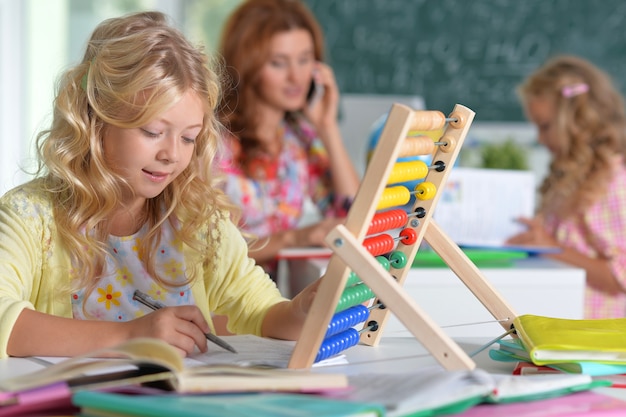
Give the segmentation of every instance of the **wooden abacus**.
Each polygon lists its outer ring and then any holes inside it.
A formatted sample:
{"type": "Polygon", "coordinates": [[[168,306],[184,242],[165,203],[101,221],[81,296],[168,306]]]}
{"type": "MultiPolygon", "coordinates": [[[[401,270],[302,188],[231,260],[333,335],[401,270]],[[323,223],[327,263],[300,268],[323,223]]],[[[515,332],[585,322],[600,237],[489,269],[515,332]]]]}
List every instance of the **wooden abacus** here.
{"type": "Polygon", "coordinates": [[[359,343],[375,346],[379,341],[390,310],[418,340],[447,370],[475,368],[475,363],[419,306],[401,287],[423,238],[508,332],[516,315],[512,309],[495,290],[461,249],[438,227],[432,216],[442,189],[455,162],[474,117],[474,112],[458,103],[447,119],[440,111],[417,111],[400,104],[393,104],[384,127],[345,223],[334,228],[325,239],[333,252],[289,363],[288,368],[309,368],[316,362],[359,343]],[[397,162],[399,156],[433,155],[430,168],[421,161],[405,163],[397,162]],[[435,142],[429,136],[411,134],[417,131],[444,130],[441,138],[435,142]],[[417,194],[411,213],[390,207],[408,204],[412,193],[417,194]],[[398,183],[423,178],[413,193],[398,183]],[[403,227],[397,240],[381,231],[403,227]],[[356,330],[355,325],[364,322],[361,332],[356,330]],[[362,305],[365,301],[370,302],[370,308],[362,305]]]}

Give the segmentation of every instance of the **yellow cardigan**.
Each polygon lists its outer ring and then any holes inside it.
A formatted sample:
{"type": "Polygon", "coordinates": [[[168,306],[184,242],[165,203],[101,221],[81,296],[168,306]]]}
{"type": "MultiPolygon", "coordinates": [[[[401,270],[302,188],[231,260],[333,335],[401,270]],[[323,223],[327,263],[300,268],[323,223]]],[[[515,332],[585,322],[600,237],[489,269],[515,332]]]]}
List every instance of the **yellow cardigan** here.
{"type": "MultiPolygon", "coordinates": [[[[45,313],[68,318],[73,317],[69,290],[70,258],[56,232],[50,195],[39,187],[35,180],[7,192],[0,200],[0,358],[5,357],[9,336],[18,317],[25,307],[45,313]]],[[[207,265],[198,264],[190,270],[198,271],[192,286],[193,298],[212,327],[211,313],[229,316],[229,330],[234,333],[260,335],[262,323],[268,309],[275,304],[286,300],[266,273],[249,258],[247,244],[234,224],[228,220],[221,220],[215,227],[221,238],[216,255],[207,265]]],[[[185,257],[189,262],[190,257],[186,252],[185,257]]]]}

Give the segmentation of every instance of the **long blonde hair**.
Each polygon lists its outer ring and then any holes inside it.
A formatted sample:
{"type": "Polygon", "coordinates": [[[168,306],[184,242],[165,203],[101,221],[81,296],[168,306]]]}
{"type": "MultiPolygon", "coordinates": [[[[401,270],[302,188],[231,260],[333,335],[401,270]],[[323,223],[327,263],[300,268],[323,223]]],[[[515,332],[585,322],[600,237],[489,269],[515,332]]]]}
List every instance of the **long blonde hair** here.
{"type": "MultiPolygon", "coordinates": [[[[219,187],[214,164],[222,129],[214,114],[220,92],[218,74],[210,68],[208,58],[200,48],[192,46],[180,32],[168,24],[166,16],[158,12],[142,12],[104,21],[94,30],[81,63],[65,72],[60,79],[54,104],[53,120],[50,129],[39,133],[37,140],[40,162],[39,174],[42,184],[53,196],[55,221],[60,235],[70,254],[75,276],[79,278],[78,287],[93,288],[104,267],[111,216],[124,194],[132,191],[126,181],[110,169],[103,156],[102,134],[108,124],[127,129],[138,127],[152,120],[176,102],[189,90],[197,93],[204,105],[203,127],[196,140],[191,163],[159,196],[147,201],[144,210],[148,231],[139,252],[147,270],[160,284],[169,285],[155,271],[155,251],[160,239],[159,227],[167,220],[176,224],[176,237],[193,250],[199,261],[210,259],[214,254],[219,235],[207,232],[206,240],[199,240],[198,232],[211,219],[229,215],[238,216],[219,187]]],[[[192,279],[193,273],[188,273],[186,283],[192,279]]]]}
{"type": "Polygon", "coordinates": [[[548,214],[554,214],[561,218],[577,214],[588,208],[604,194],[612,177],[615,155],[626,153],[626,117],[623,98],[606,73],[586,60],[575,56],[561,55],[553,58],[527,78],[517,90],[524,104],[534,96],[553,100],[556,106],[556,134],[554,138],[560,151],[552,156],[549,173],[540,187],[541,199],[539,211],[548,214]],[[568,92],[573,88],[584,88],[575,95],[568,92]]]}

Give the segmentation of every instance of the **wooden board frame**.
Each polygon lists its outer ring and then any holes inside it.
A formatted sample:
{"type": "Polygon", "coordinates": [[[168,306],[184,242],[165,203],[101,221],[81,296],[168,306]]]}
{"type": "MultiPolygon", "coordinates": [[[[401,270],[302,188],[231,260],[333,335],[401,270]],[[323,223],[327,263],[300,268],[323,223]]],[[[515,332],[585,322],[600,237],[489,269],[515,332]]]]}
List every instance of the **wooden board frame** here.
{"type": "Polygon", "coordinates": [[[435,185],[437,191],[431,200],[416,199],[412,212],[422,212],[422,216],[410,216],[406,226],[414,229],[417,235],[416,243],[409,245],[398,244],[395,250],[403,252],[410,262],[405,268],[385,270],[362,244],[392,169],[401,151],[402,144],[412,130],[436,130],[438,126],[426,127],[433,112],[414,110],[402,104],[393,104],[382,132],[345,223],[334,228],[326,237],[326,242],[333,252],[304,325],[301,337],[297,340],[288,368],[310,368],[314,362],[347,281],[351,270],[377,295],[374,303],[381,303],[386,307],[372,309],[367,322],[376,321],[378,329],[362,332],[360,342],[373,346],[379,343],[389,312],[393,312],[420,343],[448,370],[475,368],[475,363],[405,292],[402,285],[422,240],[426,240],[433,249],[500,323],[508,331],[516,314],[457,245],[445,235],[432,218],[440,193],[456,160],[474,117],[473,111],[459,104],[454,107],[440,141],[448,145],[437,145],[431,161],[446,166],[443,170],[430,169],[424,180],[435,185]]]}

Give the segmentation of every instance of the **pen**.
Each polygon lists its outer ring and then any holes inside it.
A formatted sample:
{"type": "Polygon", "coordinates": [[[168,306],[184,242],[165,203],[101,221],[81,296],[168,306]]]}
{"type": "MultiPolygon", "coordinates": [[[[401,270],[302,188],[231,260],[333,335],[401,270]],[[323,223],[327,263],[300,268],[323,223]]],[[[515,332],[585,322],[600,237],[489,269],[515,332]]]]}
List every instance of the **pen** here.
{"type": "MultiPolygon", "coordinates": [[[[133,295],[133,299],[153,310],[157,310],[165,307],[165,305],[156,300],[155,300],[148,295],[136,289],[133,295]]],[[[237,353],[237,351],[229,344],[222,339],[215,335],[211,333],[205,333],[206,338],[210,341],[227,350],[233,353],[237,353]]]]}

